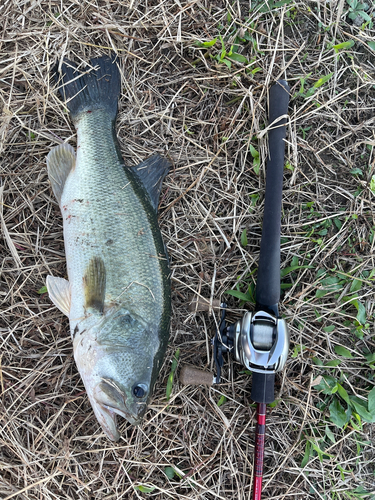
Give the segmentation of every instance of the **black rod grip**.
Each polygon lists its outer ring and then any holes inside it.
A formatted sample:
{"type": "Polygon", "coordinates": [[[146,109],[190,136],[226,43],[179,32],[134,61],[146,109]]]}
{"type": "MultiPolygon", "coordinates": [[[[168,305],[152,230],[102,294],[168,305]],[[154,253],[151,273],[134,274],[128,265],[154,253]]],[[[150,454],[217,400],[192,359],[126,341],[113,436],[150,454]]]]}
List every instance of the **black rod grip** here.
{"type": "Polygon", "coordinates": [[[265,307],[271,308],[279,303],[280,295],[280,246],[281,212],[285,143],[287,118],[284,118],[274,123],[277,118],[288,113],[290,89],[286,81],[278,80],[271,88],[269,92],[269,124],[273,124],[268,133],[269,151],[266,173],[266,180],[265,201],[259,264],[256,289],[256,300],[258,309],[265,307]]]}

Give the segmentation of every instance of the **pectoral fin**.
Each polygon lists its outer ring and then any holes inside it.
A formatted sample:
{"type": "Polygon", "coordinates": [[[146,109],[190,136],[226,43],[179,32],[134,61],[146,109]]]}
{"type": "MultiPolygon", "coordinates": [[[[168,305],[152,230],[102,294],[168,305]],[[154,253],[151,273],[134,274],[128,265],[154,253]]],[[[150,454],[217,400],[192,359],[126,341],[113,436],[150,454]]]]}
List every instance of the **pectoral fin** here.
{"type": "Polygon", "coordinates": [[[68,281],[62,278],[52,276],[48,275],[46,280],[46,284],[48,293],[51,300],[58,309],[64,314],[69,317],[70,310],[71,304],[71,296],[70,285],[68,281]]]}
{"type": "Polygon", "coordinates": [[[85,295],[85,309],[95,309],[101,314],[103,313],[105,296],[106,280],[106,270],[102,258],[98,257],[93,257],[90,261],[84,277],[85,295]]]}
{"type": "Polygon", "coordinates": [[[49,153],[46,158],[47,164],[48,176],[52,186],[53,191],[58,202],[60,205],[61,198],[66,180],[70,172],[75,166],[75,152],[72,146],[66,143],[54,147],[49,153]]]}

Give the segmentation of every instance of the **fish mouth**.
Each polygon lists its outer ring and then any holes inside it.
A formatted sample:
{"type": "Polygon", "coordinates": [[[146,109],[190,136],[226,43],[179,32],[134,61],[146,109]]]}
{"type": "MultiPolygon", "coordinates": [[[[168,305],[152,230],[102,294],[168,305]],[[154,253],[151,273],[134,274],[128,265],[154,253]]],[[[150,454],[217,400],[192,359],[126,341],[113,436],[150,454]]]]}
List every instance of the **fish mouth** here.
{"type": "Polygon", "coordinates": [[[94,409],[97,419],[101,426],[104,431],[110,440],[116,442],[120,439],[120,433],[118,429],[117,420],[117,415],[121,416],[128,420],[131,424],[135,425],[139,425],[143,418],[135,418],[127,412],[122,411],[117,408],[112,408],[102,404],[96,402],[96,406],[94,409]]]}
{"type": "Polygon", "coordinates": [[[92,405],[98,421],[111,441],[118,441],[120,437],[117,424],[117,415],[125,418],[131,425],[140,425],[146,410],[146,403],[138,403],[136,407],[130,409],[126,404],[126,395],[112,380],[104,379],[94,388],[92,401],[92,405]]]}

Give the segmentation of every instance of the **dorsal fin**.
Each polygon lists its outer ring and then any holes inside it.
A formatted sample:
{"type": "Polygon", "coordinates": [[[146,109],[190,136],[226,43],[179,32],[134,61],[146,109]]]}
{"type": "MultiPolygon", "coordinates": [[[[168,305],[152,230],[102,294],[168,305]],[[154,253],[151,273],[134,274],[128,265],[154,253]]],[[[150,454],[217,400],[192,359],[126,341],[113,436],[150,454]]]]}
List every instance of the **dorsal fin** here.
{"type": "Polygon", "coordinates": [[[157,211],[162,184],[162,183],[170,168],[170,164],[168,160],[158,155],[154,155],[149,158],[132,169],[132,170],[140,180],[148,193],[153,207],[157,211]]]}
{"type": "Polygon", "coordinates": [[[60,205],[61,198],[66,180],[70,172],[75,166],[75,152],[72,146],[66,143],[64,143],[53,148],[46,157],[47,164],[48,176],[52,186],[53,191],[58,202],[60,205]]]}

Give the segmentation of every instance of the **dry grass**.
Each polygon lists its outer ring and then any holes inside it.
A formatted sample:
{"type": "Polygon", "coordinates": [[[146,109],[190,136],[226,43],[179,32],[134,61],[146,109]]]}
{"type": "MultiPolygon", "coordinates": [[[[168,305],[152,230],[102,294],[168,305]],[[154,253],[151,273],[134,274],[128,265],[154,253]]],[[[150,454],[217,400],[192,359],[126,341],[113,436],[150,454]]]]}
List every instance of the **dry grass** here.
{"type": "Polygon", "coordinates": [[[287,156],[291,169],[285,170],[282,267],[290,266],[293,258],[310,267],[296,270],[283,280],[293,284],[285,293],[281,310],[290,324],[292,347],[284,375],[278,379],[279,402],[269,413],[264,488],[264,499],[325,499],[374,498],[349,496],[360,486],[374,496],[374,425],[353,419],[344,430],[332,425],[327,406],[335,397],[318,393],[311,381],[323,372],[311,358],[326,362],[340,358],[341,364],[330,371],[351,394],[366,399],[375,375],[362,353],[375,350],[374,334],[374,195],[369,187],[374,170],[375,55],[366,42],[374,38],[374,29],[353,25],[346,15],[348,5],[344,0],[320,1],[294,0],[269,12],[249,11],[249,1],[163,1],[3,1],[0,5],[0,148],[3,190],[1,208],[1,325],[0,497],[8,499],[131,499],[147,497],[136,486],[154,487],[150,499],[250,499],[254,424],[248,376],[234,363],[227,364],[222,385],[213,388],[180,386],[176,380],[169,404],[164,397],[170,362],[177,348],[181,349],[180,362],[211,369],[212,359],[209,343],[215,323],[213,314],[188,312],[190,295],[227,299],[232,310],[228,318],[234,321],[241,313],[238,301],[224,294],[239,278],[244,292],[258,263],[267,138],[255,139],[267,122],[266,105],[267,87],[276,77],[287,77],[292,90],[287,156]],[[44,294],[38,295],[47,274],[66,276],[61,220],[47,177],[45,158],[51,148],[63,140],[75,145],[75,132],[49,78],[52,65],[64,55],[81,61],[110,50],[117,52],[124,76],[117,131],[125,160],[133,165],[155,152],[171,157],[174,167],[165,184],[159,219],[171,260],[173,275],[173,319],[170,346],[145,423],[136,429],[121,421],[122,439],[118,444],[109,443],[97,424],[75,367],[67,321],[44,294]],[[250,33],[255,42],[241,43],[239,51],[253,62],[249,69],[260,68],[259,72],[247,72],[244,63],[232,62],[231,69],[211,57],[222,51],[219,39],[214,47],[200,50],[195,43],[213,40],[221,32],[228,50],[236,35],[250,33]],[[355,334],[357,309],[348,302],[355,276],[364,280],[357,292],[367,314],[366,325],[355,334]],[[316,296],[322,271],[341,280],[340,289],[321,298],[316,296]],[[334,75],[308,99],[300,95],[300,78],[309,75],[304,90],[329,73],[334,75]],[[320,458],[316,453],[301,467],[308,439],[330,454],[320,458]],[[254,173],[249,141],[261,154],[261,175],[254,173]],[[351,40],[356,44],[338,55],[327,45],[351,40]],[[334,349],[341,345],[350,350],[354,358],[339,357],[334,349]],[[247,228],[248,245],[242,248],[239,236],[247,228]],[[169,480],[164,468],[173,467],[177,474],[169,480]],[[222,394],[228,399],[221,407],[217,403],[222,394]],[[362,174],[350,173],[360,167],[362,174]]]}

